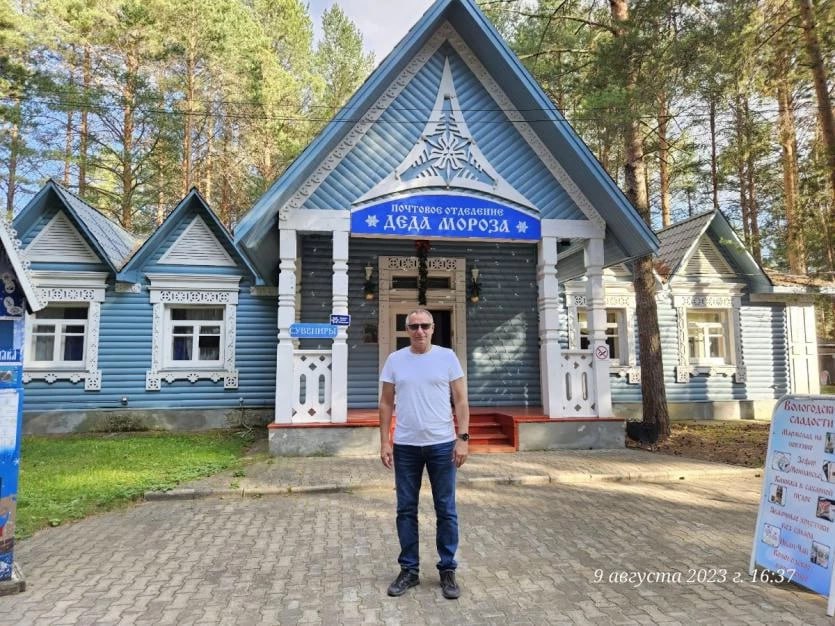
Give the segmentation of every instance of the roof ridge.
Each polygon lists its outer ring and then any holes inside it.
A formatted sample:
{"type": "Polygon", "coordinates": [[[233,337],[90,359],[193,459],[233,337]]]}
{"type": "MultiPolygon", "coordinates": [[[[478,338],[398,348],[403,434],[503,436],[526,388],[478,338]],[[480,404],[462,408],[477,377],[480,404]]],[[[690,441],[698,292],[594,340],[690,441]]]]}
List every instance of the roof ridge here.
{"type": "Polygon", "coordinates": [[[669,225],[660,229],[654,231],[656,235],[660,234],[665,231],[687,224],[687,223],[716,213],[718,211],[715,209],[710,209],[703,212],[689,217],[685,219],[669,225]]]}

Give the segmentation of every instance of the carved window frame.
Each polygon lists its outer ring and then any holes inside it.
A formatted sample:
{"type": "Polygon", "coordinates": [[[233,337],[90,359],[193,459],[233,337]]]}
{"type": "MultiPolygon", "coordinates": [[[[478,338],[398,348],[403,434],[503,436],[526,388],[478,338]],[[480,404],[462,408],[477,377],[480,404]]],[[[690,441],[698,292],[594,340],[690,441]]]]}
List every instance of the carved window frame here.
{"type": "MultiPolygon", "coordinates": [[[[99,367],[98,357],[100,338],[101,304],[105,300],[107,272],[83,272],[31,271],[32,281],[42,302],[55,305],[79,303],[86,304],[88,309],[87,327],[85,333],[85,359],[82,367],[62,367],[54,364],[44,367],[33,365],[26,355],[29,351],[25,350],[23,382],[28,383],[34,380],[42,380],[49,384],[59,380],[68,380],[74,384],[84,380],[84,391],[100,391],[102,382],[102,373],[99,367]]],[[[38,314],[26,315],[26,337],[32,338],[32,325],[38,314]]]]}
{"type": "Polygon", "coordinates": [[[238,389],[239,375],[235,361],[237,308],[241,276],[174,274],[147,274],[150,284],[148,288],[150,302],[153,306],[152,319],[152,349],[151,368],[146,371],[146,391],[160,391],[163,381],[170,384],[178,380],[187,380],[193,384],[200,380],[223,381],[224,389],[238,389]],[[189,306],[198,307],[202,305],[214,308],[224,306],[222,337],[223,360],[220,367],[171,367],[165,362],[166,347],[170,339],[170,324],[166,323],[169,309],[178,306],[189,306]]]}
{"type": "Polygon", "coordinates": [[[673,305],[676,311],[678,347],[678,363],[676,369],[676,383],[688,383],[691,376],[701,375],[712,376],[732,376],[736,383],[746,383],[746,370],[743,359],[741,341],[741,287],[730,285],[729,291],[724,293],[704,292],[696,292],[673,294],[673,305]],[[695,364],[690,361],[689,351],[688,310],[721,310],[725,312],[726,332],[728,351],[728,364],[695,364]]]}
{"type": "MultiPolygon", "coordinates": [[[[605,309],[618,311],[619,325],[618,331],[622,355],[618,361],[610,361],[610,373],[624,379],[631,384],[640,384],[640,369],[636,363],[635,326],[635,298],[634,294],[625,290],[613,290],[611,285],[606,284],[605,288],[607,292],[604,301],[605,309]],[[611,289],[616,293],[608,293],[611,289]]],[[[566,283],[567,325],[568,345],[571,350],[580,350],[580,335],[579,310],[588,310],[585,282],[572,284],[566,283]]]]}

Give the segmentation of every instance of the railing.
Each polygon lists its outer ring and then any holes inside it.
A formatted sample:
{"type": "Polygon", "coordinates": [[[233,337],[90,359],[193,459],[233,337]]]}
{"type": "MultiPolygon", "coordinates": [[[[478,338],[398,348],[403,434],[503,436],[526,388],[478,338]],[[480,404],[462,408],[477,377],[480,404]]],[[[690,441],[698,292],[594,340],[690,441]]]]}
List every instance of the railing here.
{"type": "Polygon", "coordinates": [[[593,373],[594,361],[592,352],[588,350],[564,350],[560,353],[562,358],[560,376],[563,389],[563,416],[593,417],[597,416],[596,397],[593,373]]]}
{"type": "Polygon", "coordinates": [[[331,369],[332,359],[330,350],[295,350],[294,355],[293,416],[292,421],[296,423],[313,422],[331,422],[331,389],[332,373],[331,369]]]}

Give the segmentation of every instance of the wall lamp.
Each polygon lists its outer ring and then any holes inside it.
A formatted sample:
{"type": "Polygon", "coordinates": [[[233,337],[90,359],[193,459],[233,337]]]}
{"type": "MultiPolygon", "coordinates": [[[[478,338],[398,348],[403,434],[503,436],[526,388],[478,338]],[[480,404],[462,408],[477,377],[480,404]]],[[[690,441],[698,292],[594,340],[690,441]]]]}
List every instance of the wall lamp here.
{"type": "Polygon", "coordinates": [[[480,270],[476,267],[471,268],[470,296],[470,301],[473,303],[478,303],[480,299],[480,291],[481,285],[479,279],[480,270]]]}
{"type": "Polygon", "coordinates": [[[369,301],[375,298],[376,287],[373,280],[373,267],[370,263],[364,267],[365,275],[364,290],[364,298],[369,301]]]}

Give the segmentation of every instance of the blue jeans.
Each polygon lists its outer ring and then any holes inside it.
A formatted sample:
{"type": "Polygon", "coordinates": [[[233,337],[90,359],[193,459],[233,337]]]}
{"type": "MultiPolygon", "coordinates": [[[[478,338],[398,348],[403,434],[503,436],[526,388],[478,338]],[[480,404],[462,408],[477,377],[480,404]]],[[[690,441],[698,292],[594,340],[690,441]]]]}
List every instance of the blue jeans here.
{"type": "Polygon", "coordinates": [[[431,486],[436,516],[436,545],[440,560],[437,565],[439,570],[454,570],[458,566],[454,558],[458,545],[458,522],[455,497],[456,469],[453,459],[455,440],[447,443],[425,446],[416,446],[395,444],[393,452],[397,501],[397,528],[401,549],[398,561],[402,569],[419,571],[419,549],[418,506],[423,470],[426,466],[431,486]]]}

